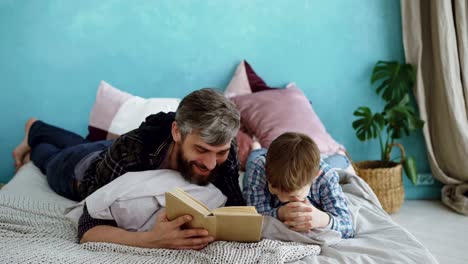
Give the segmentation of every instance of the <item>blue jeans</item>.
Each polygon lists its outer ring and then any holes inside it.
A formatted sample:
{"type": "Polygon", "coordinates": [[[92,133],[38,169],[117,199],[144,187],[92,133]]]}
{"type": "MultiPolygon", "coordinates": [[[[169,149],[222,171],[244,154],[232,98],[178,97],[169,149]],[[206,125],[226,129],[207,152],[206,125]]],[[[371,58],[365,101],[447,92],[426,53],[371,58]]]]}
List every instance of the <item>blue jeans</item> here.
{"type": "Polygon", "coordinates": [[[348,168],[351,164],[349,159],[345,156],[341,154],[333,154],[325,158],[323,158],[323,161],[329,165],[331,167],[335,169],[344,169],[348,168]]]}
{"type": "Polygon", "coordinates": [[[37,121],[31,126],[28,137],[28,143],[31,148],[31,160],[47,177],[48,183],[53,190],[60,195],[76,201],[80,201],[80,196],[78,192],[76,176],[74,171],[76,166],[84,157],[93,152],[103,150],[107,148],[111,145],[112,141],[103,141],[91,142],[76,134],[71,132],[45,123],[41,121],[37,121]]]}

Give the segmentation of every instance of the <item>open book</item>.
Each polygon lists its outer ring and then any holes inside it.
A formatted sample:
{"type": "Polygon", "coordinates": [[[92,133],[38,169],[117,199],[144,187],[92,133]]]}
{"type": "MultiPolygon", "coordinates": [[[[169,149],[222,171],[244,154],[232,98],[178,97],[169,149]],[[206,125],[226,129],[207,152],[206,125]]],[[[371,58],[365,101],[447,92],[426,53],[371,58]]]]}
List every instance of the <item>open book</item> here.
{"type": "Polygon", "coordinates": [[[257,213],[255,207],[251,206],[237,206],[216,208],[210,211],[207,207],[195,198],[191,196],[180,188],[165,193],[166,205],[166,211],[168,219],[171,220],[183,215],[190,215],[194,218],[184,227],[189,228],[204,228],[217,240],[248,242],[258,242],[261,238],[263,216],[257,213]]]}

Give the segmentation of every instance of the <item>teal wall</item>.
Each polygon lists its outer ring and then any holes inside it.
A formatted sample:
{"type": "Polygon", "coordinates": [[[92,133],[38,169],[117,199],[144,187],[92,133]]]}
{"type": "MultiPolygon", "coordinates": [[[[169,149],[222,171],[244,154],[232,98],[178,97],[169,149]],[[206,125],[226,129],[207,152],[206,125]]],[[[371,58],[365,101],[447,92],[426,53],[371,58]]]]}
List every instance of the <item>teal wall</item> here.
{"type": "MultiPolygon", "coordinates": [[[[352,113],[358,106],[366,104],[375,109],[381,109],[382,103],[369,84],[369,77],[374,63],[378,60],[404,60],[401,33],[399,0],[366,0],[352,1],[344,0],[316,1],[249,0],[227,1],[206,0],[150,1],[83,0],[79,1],[47,0],[0,0],[0,72],[1,86],[0,181],[8,181],[13,175],[11,152],[23,136],[23,126],[28,117],[33,116],[85,135],[87,122],[99,81],[106,80],[115,86],[134,94],[146,97],[180,97],[197,88],[209,86],[225,88],[239,60],[246,58],[269,85],[280,86],[294,80],[312,101],[315,109],[333,137],[345,145],[355,160],[378,158],[378,142],[361,143],[357,140],[351,127],[352,113]]],[[[429,173],[423,138],[419,133],[404,140],[408,152],[416,157],[420,171],[429,173]]]]}

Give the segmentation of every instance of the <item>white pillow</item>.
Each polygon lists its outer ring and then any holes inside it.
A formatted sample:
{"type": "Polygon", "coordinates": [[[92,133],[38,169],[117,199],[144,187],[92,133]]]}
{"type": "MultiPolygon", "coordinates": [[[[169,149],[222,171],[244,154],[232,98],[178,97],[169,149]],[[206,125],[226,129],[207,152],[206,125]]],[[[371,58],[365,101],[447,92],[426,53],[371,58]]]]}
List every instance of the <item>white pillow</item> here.
{"type": "Polygon", "coordinates": [[[119,227],[131,231],[149,231],[153,226],[156,219],[156,214],[161,207],[165,207],[165,192],[178,187],[185,191],[206,205],[210,210],[224,205],[227,199],[220,190],[210,183],[206,186],[201,186],[190,183],[184,179],[178,171],[170,170],[149,170],[151,171],[129,172],[124,174],[96,191],[78,204],[66,209],[66,216],[77,224],[79,219],[83,212],[84,203],[86,202],[87,208],[91,217],[98,219],[115,220],[119,227]]]}
{"type": "Polygon", "coordinates": [[[144,121],[147,116],[161,112],[175,112],[180,102],[180,99],[172,98],[153,98],[145,99],[137,96],[133,96],[123,103],[113,119],[109,128],[109,132],[117,135],[121,135],[139,127],[142,121],[144,121]]]}

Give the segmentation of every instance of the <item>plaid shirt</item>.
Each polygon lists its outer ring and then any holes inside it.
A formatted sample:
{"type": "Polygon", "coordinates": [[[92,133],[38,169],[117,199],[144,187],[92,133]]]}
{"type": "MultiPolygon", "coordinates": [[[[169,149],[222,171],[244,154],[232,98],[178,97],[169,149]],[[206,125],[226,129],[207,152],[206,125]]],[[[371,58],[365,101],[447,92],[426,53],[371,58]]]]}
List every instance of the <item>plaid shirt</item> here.
{"type": "MultiPolygon", "coordinates": [[[[320,163],[319,175],[314,179],[308,196],[307,197],[313,206],[329,214],[331,218],[331,229],[341,232],[343,238],[350,238],[354,236],[353,224],[344,194],[339,184],[339,177],[336,171],[332,169],[329,165],[322,161],[320,163]]],[[[278,210],[281,205],[281,203],[277,197],[269,192],[265,171],[266,150],[246,165],[248,166],[244,177],[246,177],[243,192],[244,198],[247,204],[255,206],[258,212],[264,215],[268,215],[273,217],[278,218],[278,210]]]]}

